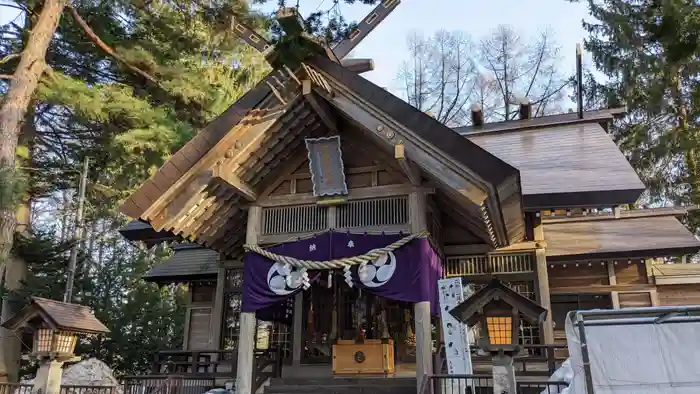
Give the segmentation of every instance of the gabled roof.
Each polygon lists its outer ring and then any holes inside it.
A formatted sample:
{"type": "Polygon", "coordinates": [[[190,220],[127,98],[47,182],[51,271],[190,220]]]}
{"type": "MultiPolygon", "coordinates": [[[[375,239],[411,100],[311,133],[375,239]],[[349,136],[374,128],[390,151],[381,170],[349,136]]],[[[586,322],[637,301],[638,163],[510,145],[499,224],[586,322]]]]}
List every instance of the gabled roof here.
{"type": "Polygon", "coordinates": [[[597,122],[572,123],[554,126],[549,125],[542,120],[540,127],[513,131],[464,134],[466,138],[520,170],[524,206],[529,210],[572,207],[593,207],[621,205],[634,203],[646,188],[634,170],[613,140],[597,122]]]}
{"type": "Polygon", "coordinates": [[[630,216],[616,219],[612,217],[603,218],[595,217],[585,217],[544,221],[544,233],[546,244],[547,261],[562,261],[611,258],[656,257],[690,254],[700,251],[700,241],[681,223],[673,216],[630,216]]]}
{"type": "Polygon", "coordinates": [[[294,75],[278,70],[268,82],[275,90],[258,85],[256,94],[248,93],[185,146],[181,151],[190,152],[189,156],[178,153],[170,160],[121,207],[122,212],[151,224],[154,230],[169,232],[229,255],[240,249],[247,216],[242,206],[257,199],[257,195],[274,176],[273,172],[293,155],[303,150],[304,138],[344,133],[328,123],[328,117],[342,116],[362,126],[363,136],[393,152],[396,143],[404,143],[407,160],[412,160],[428,178],[436,182],[472,220],[477,232],[483,232],[489,243],[504,245],[521,240],[525,232],[518,170],[461,137],[455,132],[356,74],[327,59],[313,58],[294,75]],[[313,100],[300,93],[301,78],[316,81],[310,93],[319,99],[313,100]],[[324,87],[336,89],[331,96],[321,96],[319,78],[326,79],[324,87]],[[348,104],[356,111],[349,115],[342,104],[348,104]],[[396,138],[379,131],[394,130],[396,138]]]}
{"type": "Polygon", "coordinates": [[[13,331],[17,330],[23,327],[33,320],[39,319],[47,324],[52,329],[75,332],[93,334],[111,332],[108,328],[94,316],[92,310],[88,307],[76,304],[67,303],[38,297],[32,297],[30,304],[23,309],[16,315],[12,317],[2,324],[3,327],[13,331]]]}
{"type": "Polygon", "coordinates": [[[472,295],[449,312],[458,320],[464,323],[470,322],[473,316],[480,314],[482,310],[487,304],[493,300],[502,300],[522,313],[523,317],[531,324],[538,324],[546,318],[547,310],[531,300],[506,286],[499,279],[493,279],[484,287],[472,295]]]}
{"type": "Polygon", "coordinates": [[[511,165],[475,144],[461,137],[458,133],[384,89],[355,73],[325,58],[315,56],[310,62],[348,88],[367,102],[381,110],[395,120],[414,131],[443,152],[473,171],[486,182],[498,184],[511,177],[518,175],[518,170],[511,165]]]}

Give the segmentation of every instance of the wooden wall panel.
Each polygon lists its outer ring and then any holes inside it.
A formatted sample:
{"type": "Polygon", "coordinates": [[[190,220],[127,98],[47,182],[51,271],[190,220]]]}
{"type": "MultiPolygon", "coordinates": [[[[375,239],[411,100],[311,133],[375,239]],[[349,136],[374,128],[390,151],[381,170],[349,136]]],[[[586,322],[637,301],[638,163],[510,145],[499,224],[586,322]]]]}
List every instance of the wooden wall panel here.
{"type": "Polygon", "coordinates": [[[444,246],[453,245],[464,245],[477,244],[483,242],[482,240],[466,229],[450,220],[444,215],[442,215],[442,241],[444,246]]]}
{"type": "Polygon", "coordinates": [[[626,262],[618,262],[618,265],[614,266],[615,275],[618,284],[643,284],[648,283],[646,272],[646,265],[635,262],[629,264],[626,262]]]}
{"type": "Polygon", "coordinates": [[[608,273],[606,265],[594,264],[590,266],[582,264],[577,267],[572,263],[567,265],[555,265],[549,268],[548,272],[550,288],[560,290],[570,287],[573,288],[579,288],[585,286],[594,286],[609,285],[608,273]]]}
{"type": "Polygon", "coordinates": [[[651,299],[651,294],[648,292],[642,292],[638,293],[618,293],[620,308],[648,307],[652,306],[651,299]]]}
{"type": "MultiPolygon", "coordinates": [[[[370,188],[376,186],[398,185],[408,183],[408,179],[403,174],[396,163],[392,162],[393,158],[385,153],[378,152],[377,148],[366,141],[356,141],[351,137],[344,137],[341,145],[346,181],[348,189],[370,188]],[[361,149],[356,147],[361,145],[361,149]]],[[[290,162],[301,163],[293,170],[289,169],[286,175],[282,176],[274,183],[272,189],[265,192],[264,196],[275,196],[299,193],[312,193],[313,187],[305,150],[289,160],[290,162]]]]}
{"type": "Polygon", "coordinates": [[[202,307],[198,307],[190,309],[190,325],[189,327],[188,350],[197,350],[208,349],[211,347],[212,343],[210,339],[211,318],[212,308],[202,307]]]}
{"type": "Polygon", "coordinates": [[[700,284],[682,284],[680,285],[672,285],[658,286],[657,288],[660,306],[673,306],[696,305],[700,305],[700,284]]]}

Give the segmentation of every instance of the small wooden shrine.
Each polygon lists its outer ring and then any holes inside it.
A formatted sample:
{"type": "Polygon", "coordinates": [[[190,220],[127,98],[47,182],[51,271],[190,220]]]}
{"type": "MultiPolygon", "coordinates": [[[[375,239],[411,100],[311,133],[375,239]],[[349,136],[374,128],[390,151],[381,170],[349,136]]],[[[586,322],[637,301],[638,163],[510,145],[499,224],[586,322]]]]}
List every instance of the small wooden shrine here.
{"type": "MultiPolygon", "coordinates": [[[[439,318],[433,311],[437,278],[461,277],[466,287],[475,292],[495,278],[548,311],[544,322],[521,320],[517,332],[525,357],[542,360],[565,356],[563,319],[570,310],[700,302],[700,270],[683,257],[700,250],[700,242],[678,221],[690,208],[629,209],[646,188],[606,131],[609,123],[624,110],[607,109],[532,118],[529,104],[523,104],[519,120],[483,124],[483,114],[475,107],[472,126],[451,129],[359,75],[372,67],[372,61],[344,58],[398,4],[398,0],[382,1],[349,38],[330,49],[301,33],[299,37],[310,49],[302,58],[291,62],[251,29],[239,23],[235,27],[241,38],[265,54],[276,69],[194,137],[121,206],[122,212],[135,220],[121,230],[128,239],[150,243],[171,242],[175,256],[146,274],[146,281],[189,284],[191,300],[182,350],[166,352],[156,358],[154,372],[163,373],[167,365],[175,365],[178,373],[237,379],[238,393],[251,394],[262,381],[253,370],[266,370],[252,354],[272,349],[282,358],[282,375],[308,376],[358,373],[418,377],[419,388],[423,376],[443,370],[432,361],[441,341],[439,318]]],[[[280,11],[281,25],[293,30],[295,12],[280,11]]],[[[490,368],[490,360],[474,355],[476,373],[490,368]]]]}

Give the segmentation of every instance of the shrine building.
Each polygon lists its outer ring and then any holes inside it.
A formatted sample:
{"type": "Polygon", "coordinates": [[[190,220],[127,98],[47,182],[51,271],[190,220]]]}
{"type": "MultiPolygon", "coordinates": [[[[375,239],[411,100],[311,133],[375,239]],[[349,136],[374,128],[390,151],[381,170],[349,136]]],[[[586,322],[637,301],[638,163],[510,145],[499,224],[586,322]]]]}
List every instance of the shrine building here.
{"type": "MultiPolygon", "coordinates": [[[[522,103],[518,120],[485,124],[479,108],[473,108],[471,126],[451,129],[361,76],[358,64],[322,53],[311,54],[294,67],[280,66],[221,114],[171,158],[120,207],[133,221],[120,231],[127,239],[150,244],[169,242],[174,252],[171,258],[151,270],[143,279],[161,284],[187,283],[190,297],[182,349],[164,349],[156,358],[153,374],[169,373],[236,381],[238,393],[249,394],[259,389],[273,369],[278,376],[353,376],[414,377],[418,388],[424,375],[442,372],[440,317],[437,308],[437,279],[460,276],[465,287],[474,290],[496,278],[549,311],[541,325],[521,324],[518,338],[523,348],[519,372],[549,377],[551,366],[565,358],[564,318],[568,310],[692,304],[700,303],[700,267],[686,258],[700,250],[700,243],[680,221],[688,212],[686,208],[632,209],[646,188],[607,132],[612,119],[625,113],[623,109],[605,109],[532,118],[530,104],[522,103]]],[[[490,370],[490,360],[473,353],[475,372],[490,370]]]]}

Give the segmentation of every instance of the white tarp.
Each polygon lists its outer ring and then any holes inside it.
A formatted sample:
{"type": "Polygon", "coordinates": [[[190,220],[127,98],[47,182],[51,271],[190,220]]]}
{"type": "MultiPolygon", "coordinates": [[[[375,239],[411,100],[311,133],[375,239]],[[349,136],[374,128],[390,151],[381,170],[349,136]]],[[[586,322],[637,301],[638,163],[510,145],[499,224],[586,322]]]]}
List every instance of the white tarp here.
{"type": "MultiPolygon", "coordinates": [[[[655,325],[650,321],[644,324],[624,324],[621,319],[619,324],[599,326],[595,325],[585,325],[585,332],[589,355],[594,389],[594,394],[700,394],[700,322],[669,322],[655,325]]],[[[572,321],[575,312],[570,312],[566,320],[566,335],[574,377],[569,388],[569,394],[586,394],[586,381],[581,352],[581,343],[578,328],[572,321]]],[[[633,322],[635,318],[625,318],[624,323],[633,322]]]]}

